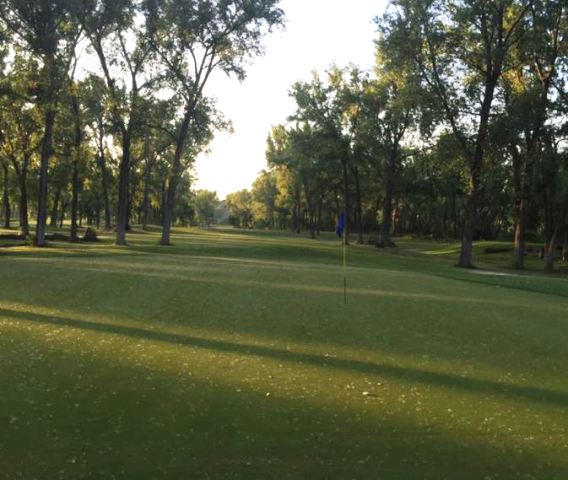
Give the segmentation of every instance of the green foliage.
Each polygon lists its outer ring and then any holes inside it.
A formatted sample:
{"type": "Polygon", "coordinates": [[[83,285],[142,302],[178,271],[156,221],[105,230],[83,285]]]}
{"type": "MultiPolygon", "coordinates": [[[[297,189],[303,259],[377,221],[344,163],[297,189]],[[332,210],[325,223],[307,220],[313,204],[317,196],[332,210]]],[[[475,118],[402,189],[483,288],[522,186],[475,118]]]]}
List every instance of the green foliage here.
{"type": "Polygon", "coordinates": [[[226,200],[226,204],[229,211],[229,223],[238,228],[253,228],[252,194],[247,190],[242,190],[237,192],[227,195],[226,200]]]}
{"type": "Polygon", "coordinates": [[[196,190],[194,200],[196,215],[196,219],[199,225],[208,226],[215,222],[215,217],[216,211],[219,201],[216,192],[213,192],[205,190],[196,190]]]}

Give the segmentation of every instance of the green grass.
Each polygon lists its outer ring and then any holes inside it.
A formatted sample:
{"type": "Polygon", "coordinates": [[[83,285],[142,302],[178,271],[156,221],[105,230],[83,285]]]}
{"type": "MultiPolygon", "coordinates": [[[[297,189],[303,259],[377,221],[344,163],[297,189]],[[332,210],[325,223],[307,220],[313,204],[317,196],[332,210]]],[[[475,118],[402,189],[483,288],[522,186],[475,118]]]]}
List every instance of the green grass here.
{"type": "Polygon", "coordinates": [[[259,232],[175,230],[173,247],[157,247],[157,232],[131,235],[129,248],[113,247],[109,238],[96,245],[56,243],[43,251],[26,246],[0,250],[0,479],[236,479],[247,478],[274,479],[567,479],[568,467],[568,277],[531,272],[520,274],[502,269],[494,257],[478,255],[481,272],[455,269],[455,246],[404,240],[394,254],[355,244],[349,248],[349,304],[343,305],[341,248],[331,235],[316,241],[285,234],[259,232]]]}

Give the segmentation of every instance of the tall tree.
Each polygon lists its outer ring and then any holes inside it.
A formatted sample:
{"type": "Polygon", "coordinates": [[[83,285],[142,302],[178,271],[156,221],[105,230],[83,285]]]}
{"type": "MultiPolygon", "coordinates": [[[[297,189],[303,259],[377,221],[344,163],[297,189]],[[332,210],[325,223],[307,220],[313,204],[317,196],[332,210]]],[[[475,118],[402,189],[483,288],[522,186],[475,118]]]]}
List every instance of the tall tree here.
{"type": "Polygon", "coordinates": [[[25,91],[30,82],[30,77],[34,77],[34,71],[29,69],[29,62],[21,62],[22,58],[17,58],[14,73],[11,95],[3,97],[0,106],[1,110],[0,119],[0,129],[2,133],[2,140],[1,149],[3,158],[10,163],[16,176],[19,192],[19,220],[21,232],[26,237],[30,234],[28,209],[29,201],[29,175],[32,162],[41,142],[39,111],[28,101],[25,91]]]}
{"type": "Polygon", "coordinates": [[[80,34],[80,29],[74,21],[73,13],[77,3],[73,0],[52,0],[48,1],[26,0],[1,0],[0,5],[0,16],[13,35],[14,41],[20,43],[24,49],[32,53],[41,65],[38,78],[38,86],[36,90],[36,104],[40,108],[43,119],[43,135],[40,156],[37,220],[36,225],[36,244],[43,247],[46,243],[45,236],[48,200],[48,176],[49,160],[52,154],[52,142],[53,130],[60,94],[65,84],[68,72],[80,34]]]}
{"type": "MultiPolygon", "coordinates": [[[[351,186],[350,163],[353,159],[351,147],[353,123],[344,123],[346,104],[341,94],[343,83],[342,71],[333,66],[327,76],[327,81],[323,81],[317,74],[313,74],[311,82],[298,82],[293,85],[290,95],[294,98],[297,106],[296,111],[289,119],[312,130],[318,137],[321,150],[320,163],[327,171],[336,173],[332,176],[339,181],[338,185],[328,185],[332,188],[342,191],[343,205],[338,208],[337,215],[344,212],[346,220],[345,225],[344,242],[349,245],[349,239],[351,211],[351,186]]],[[[348,102],[347,109],[351,108],[348,102]]]]}
{"type": "Polygon", "coordinates": [[[515,204],[516,209],[514,263],[515,268],[522,269],[524,265],[526,232],[536,163],[542,149],[540,140],[553,107],[551,97],[554,93],[553,85],[559,74],[558,65],[568,53],[568,36],[562,31],[566,29],[568,7],[564,1],[535,1],[531,8],[523,41],[515,43],[512,54],[517,66],[504,74],[503,79],[506,110],[506,120],[505,136],[509,138],[509,150],[512,159],[514,184],[516,197],[515,204]]]}
{"type": "MultiPolygon", "coordinates": [[[[140,21],[141,7],[136,0],[80,0],[81,6],[78,15],[82,26],[99,61],[105,83],[112,120],[120,134],[122,152],[119,169],[116,241],[117,245],[126,245],[126,234],[128,227],[130,175],[131,171],[131,144],[136,131],[139,127],[144,115],[142,108],[144,97],[150,96],[158,87],[162,77],[152,61],[152,52],[149,40],[150,33],[145,29],[145,23],[140,21]]],[[[104,160],[103,150],[99,149],[99,162],[104,160]]]]}
{"type": "Polygon", "coordinates": [[[501,0],[490,2],[483,0],[464,1],[450,0],[396,0],[393,4],[395,8],[384,16],[379,25],[390,52],[399,51],[398,59],[410,64],[420,73],[424,89],[436,100],[441,116],[458,141],[469,164],[469,189],[460,256],[458,266],[470,268],[473,264],[473,240],[476,233],[476,220],[486,146],[490,120],[499,83],[503,72],[510,68],[510,50],[520,41],[525,30],[524,26],[533,0],[501,0]]]}
{"type": "MultiPolygon", "coordinates": [[[[247,59],[262,52],[261,41],[264,33],[283,21],[283,13],[277,6],[280,0],[199,0],[192,2],[181,0],[148,0],[146,4],[148,15],[148,28],[153,49],[170,72],[175,87],[185,102],[181,109],[181,120],[176,132],[176,147],[168,183],[161,244],[170,245],[170,232],[178,180],[183,169],[182,160],[191,128],[191,124],[196,122],[201,103],[205,100],[204,89],[213,72],[218,70],[241,79],[245,76],[244,66],[247,59]]],[[[198,145],[202,141],[198,141],[193,144],[198,145]]]]}

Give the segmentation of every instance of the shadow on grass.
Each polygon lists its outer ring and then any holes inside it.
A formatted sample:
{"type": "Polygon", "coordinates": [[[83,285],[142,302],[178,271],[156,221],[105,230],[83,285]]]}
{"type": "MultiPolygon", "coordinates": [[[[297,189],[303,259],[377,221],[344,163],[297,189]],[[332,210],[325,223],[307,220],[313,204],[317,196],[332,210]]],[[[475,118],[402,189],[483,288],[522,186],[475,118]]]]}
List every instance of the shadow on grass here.
{"type": "MultiPolygon", "coordinates": [[[[204,259],[223,257],[243,260],[250,259],[279,262],[286,261],[301,262],[310,265],[340,266],[340,248],[335,240],[326,240],[313,242],[286,233],[276,234],[269,232],[245,231],[219,229],[211,232],[181,231],[174,235],[175,248],[169,249],[157,245],[158,236],[148,234],[131,237],[132,242],[126,247],[114,247],[109,239],[96,246],[77,248],[67,244],[55,243],[53,247],[41,251],[20,249],[8,252],[0,252],[10,257],[59,258],[122,258],[133,257],[137,258],[150,257],[157,254],[166,256],[177,260],[200,257],[204,259]]],[[[349,252],[349,265],[359,268],[415,272],[455,281],[560,297],[568,298],[567,278],[560,274],[540,278],[530,274],[519,275],[515,273],[500,277],[482,276],[453,267],[454,262],[444,258],[433,259],[425,255],[409,255],[377,253],[372,247],[362,246],[353,246],[349,252]]]]}
{"type": "Polygon", "coordinates": [[[480,394],[503,397],[508,400],[537,403],[560,408],[568,408],[568,393],[535,387],[506,384],[489,380],[476,379],[458,376],[452,374],[369,362],[358,360],[323,356],[315,354],[291,351],[256,345],[249,345],[234,342],[152,331],[141,328],[88,321],[65,317],[53,317],[41,314],[0,309],[0,316],[17,320],[62,326],[130,337],[222,352],[262,357],[280,361],[298,363],[316,367],[355,371],[404,381],[480,394]]]}
{"type": "Polygon", "coordinates": [[[49,350],[49,355],[23,360],[19,351],[10,354],[11,348],[0,350],[0,359],[7,360],[11,367],[0,370],[0,381],[13,386],[0,397],[0,413],[13,414],[29,422],[16,421],[0,428],[1,479],[75,480],[80,478],[127,480],[229,479],[234,480],[265,479],[372,479],[393,480],[410,479],[433,480],[448,479],[475,480],[491,478],[500,480],[526,478],[544,480],[565,479],[568,469],[561,455],[550,458],[550,442],[544,447],[533,443],[531,451],[518,449],[518,439],[505,436],[497,439],[487,433],[440,429],[419,423],[403,416],[382,411],[379,416],[356,410],[348,410],[289,396],[284,391],[267,398],[262,391],[223,383],[217,384],[206,378],[152,371],[151,364],[122,363],[105,356],[93,357],[80,347],[69,352],[49,350]]]}

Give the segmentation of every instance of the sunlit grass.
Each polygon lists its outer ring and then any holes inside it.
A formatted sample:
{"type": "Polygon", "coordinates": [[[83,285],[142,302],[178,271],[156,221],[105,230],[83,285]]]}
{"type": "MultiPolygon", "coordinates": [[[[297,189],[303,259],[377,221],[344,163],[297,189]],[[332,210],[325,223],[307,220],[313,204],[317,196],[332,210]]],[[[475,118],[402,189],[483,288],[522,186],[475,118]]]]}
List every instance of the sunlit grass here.
{"type": "Polygon", "coordinates": [[[17,248],[0,251],[0,468],[5,478],[368,478],[563,479],[568,477],[568,280],[565,276],[525,275],[506,276],[482,275],[453,268],[454,257],[424,255],[436,245],[402,240],[398,256],[355,244],[349,249],[349,304],[343,305],[340,246],[331,235],[317,241],[281,233],[175,229],[172,248],[158,247],[158,232],[130,235],[128,248],[114,247],[110,236],[97,245],[53,244],[49,249],[17,248]]]}

